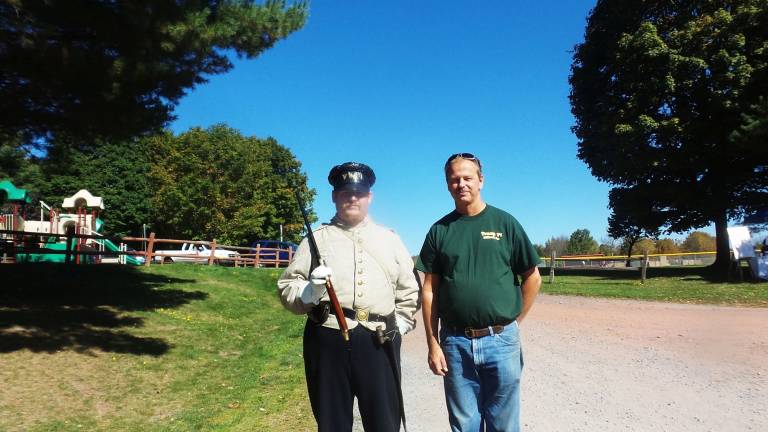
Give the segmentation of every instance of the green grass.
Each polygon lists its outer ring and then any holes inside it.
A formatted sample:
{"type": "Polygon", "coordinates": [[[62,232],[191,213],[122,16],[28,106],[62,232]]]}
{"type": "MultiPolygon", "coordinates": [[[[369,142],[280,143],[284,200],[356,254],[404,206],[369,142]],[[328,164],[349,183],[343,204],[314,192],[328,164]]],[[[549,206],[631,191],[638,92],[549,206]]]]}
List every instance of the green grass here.
{"type": "MultiPolygon", "coordinates": [[[[302,431],[315,429],[306,394],[301,354],[303,318],[284,311],[274,291],[279,270],[230,268],[174,264],[143,269],[120,266],[0,265],[0,414],[0,431],[302,431]]],[[[706,269],[651,269],[645,284],[640,284],[637,271],[607,270],[558,271],[555,284],[548,284],[548,269],[543,269],[543,293],[768,307],[768,283],[723,284],[708,280],[706,269]]]]}
{"type": "Polygon", "coordinates": [[[153,266],[149,270],[114,266],[48,266],[18,265],[0,267],[0,406],[0,430],[59,431],[105,430],[148,431],[203,431],[311,430],[315,427],[306,397],[301,350],[304,318],[284,311],[275,293],[275,281],[280,271],[184,265],[153,266]]]}
{"type": "Polygon", "coordinates": [[[549,269],[542,269],[542,292],[550,294],[632,299],[684,303],[711,304],[768,307],[768,283],[724,283],[711,280],[707,268],[689,268],[649,268],[645,283],[641,284],[638,271],[626,270],[570,270],[556,269],[555,284],[549,284],[549,269]]]}

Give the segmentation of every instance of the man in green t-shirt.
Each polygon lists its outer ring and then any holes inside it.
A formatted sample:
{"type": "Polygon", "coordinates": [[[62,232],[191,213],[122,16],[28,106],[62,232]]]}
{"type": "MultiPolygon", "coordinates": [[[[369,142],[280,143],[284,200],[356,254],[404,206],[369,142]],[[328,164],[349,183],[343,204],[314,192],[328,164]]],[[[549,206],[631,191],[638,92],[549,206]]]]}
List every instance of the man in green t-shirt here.
{"type": "Polygon", "coordinates": [[[540,288],[541,280],[537,267],[540,259],[520,224],[509,214],[484,202],[480,193],[484,183],[480,160],[468,152],[451,155],[444,166],[447,185],[455,204],[455,210],[439,220],[429,230],[416,265],[417,269],[425,273],[422,295],[422,307],[429,351],[428,364],[433,373],[443,377],[451,431],[519,431],[520,383],[523,362],[518,327],[530,309],[540,288]]]}

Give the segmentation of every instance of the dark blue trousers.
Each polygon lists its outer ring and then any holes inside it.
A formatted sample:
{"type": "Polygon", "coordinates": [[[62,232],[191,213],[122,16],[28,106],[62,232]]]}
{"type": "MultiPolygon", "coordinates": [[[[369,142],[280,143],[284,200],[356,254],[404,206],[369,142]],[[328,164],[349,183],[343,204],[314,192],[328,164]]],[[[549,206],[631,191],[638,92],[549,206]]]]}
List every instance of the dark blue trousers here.
{"type": "MultiPolygon", "coordinates": [[[[338,330],[322,327],[308,320],[304,332],[304,352],[305,370],[309,395],[313,413],[318,425],[318,432],[351,432],[353,424],[353,403],[356,396],[365,432],[399,432],[400,417],[397,390],[397,382],[389,361],[385,347],[379,344],[374,333],[359,325],[350,331],[350,342],[345,342],[338,330]]],[[[398,374],[400,369],[400,354],[401,336],[395,331],[393,337],[398,374]]]]}

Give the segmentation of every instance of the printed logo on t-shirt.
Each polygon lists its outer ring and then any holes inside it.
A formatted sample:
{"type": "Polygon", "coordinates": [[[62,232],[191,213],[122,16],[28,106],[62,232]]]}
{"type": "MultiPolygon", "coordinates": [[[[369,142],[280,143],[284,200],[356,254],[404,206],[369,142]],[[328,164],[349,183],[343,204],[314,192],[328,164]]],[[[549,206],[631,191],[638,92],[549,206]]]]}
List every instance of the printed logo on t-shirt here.
{"type": "Polygon", "coordinates": [[[483,239],[501,240],[503,233],[498,232],[486,231],[481,231],[481,235],[483,239]]]}

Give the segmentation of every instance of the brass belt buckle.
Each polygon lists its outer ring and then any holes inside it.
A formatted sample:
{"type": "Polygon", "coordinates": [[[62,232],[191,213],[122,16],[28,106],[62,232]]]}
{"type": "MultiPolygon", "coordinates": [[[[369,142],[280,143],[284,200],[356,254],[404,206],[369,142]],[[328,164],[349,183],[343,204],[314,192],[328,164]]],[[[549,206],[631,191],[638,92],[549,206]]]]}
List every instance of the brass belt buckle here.
{"type": "Polygon", "coordinates": [[[367,309],[355,309],[355,320],[360,321],[368,321],[369,315],[369,310],[367,309]]]}

